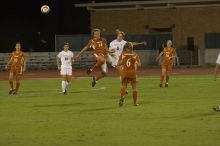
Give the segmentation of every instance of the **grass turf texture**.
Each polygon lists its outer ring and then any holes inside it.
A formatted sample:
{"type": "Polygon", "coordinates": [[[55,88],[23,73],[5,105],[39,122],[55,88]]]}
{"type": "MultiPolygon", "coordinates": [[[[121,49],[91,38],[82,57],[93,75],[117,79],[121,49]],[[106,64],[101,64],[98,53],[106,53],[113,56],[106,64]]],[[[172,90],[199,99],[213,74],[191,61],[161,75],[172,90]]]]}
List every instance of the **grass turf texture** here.
{"type": "Polygon", "coordinates": [[[8,85],[6,81],[0,83],[0,146],[88,146],[127,146],[131,145],[146,146],[160,146],[164,145],[171,146],[219,146],[220,142],[220,114],[211,110],[215,105],[220,104],[220,97],[219,90],[220,84],[219,80],[213,81],[213,76],[172,76],[169,88],[159,88],[159,77],[140,77],[138,86],[139,90],[140,106],[136,107],[132,106],[131,89],[129,86],[129,93],[125,101],[125,105],[119,109],[118,104],[120,87],[119,78],[106,78],[100,81],[94,89],[90,87],[91,78],[80,78],[73,80],[69,89],[69,93],[66,97],[60,93],[60,79],[27,80],[21,81],[21,89],[18,95],[8,95],[8,85]]]}

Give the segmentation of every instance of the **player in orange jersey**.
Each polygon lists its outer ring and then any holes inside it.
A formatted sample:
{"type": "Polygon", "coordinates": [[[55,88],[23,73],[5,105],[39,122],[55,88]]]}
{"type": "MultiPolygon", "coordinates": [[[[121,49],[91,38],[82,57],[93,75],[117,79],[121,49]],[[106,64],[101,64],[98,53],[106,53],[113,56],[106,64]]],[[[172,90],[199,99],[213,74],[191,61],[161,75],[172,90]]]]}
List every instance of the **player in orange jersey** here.
{"type": "Polygon", "coordinates": [[[21,51],[21,43],[19,42],[18,41],[15,45],[15,51],[12,52],[10,56],[10,60],[9,61],[5,67],[6,71],[7,70],[9,65],[10,65],[10,69],[9,78],[10,89],[9,94],[17,94],[18,91],[20,86],[20,77],[22,74],[26,69],[25,53],[21,51]],[[16,88],[14,88],[13,82],[14,76],[16,80],[16,88]]]}
{"type": "Polygon", "coordinates": [[[139,105],[137,102],[137,93],[138,95],[137,86],[137,67],[140,66],[141,66],[140,58],[139,57],[133,50],[133,46],[131,42],[127,42],[124,46],[123,52],[122,53],[119,58],[118,65],[119,66],[121,66],[121,70],[120,73],[122,85],[121,90],[121,97],[119,101],[119,106],[123,106],[124,101],[126,93],[128,83],[131,83],[132,88],[133,92],[133,98],[134,106],[138,106],[139,105]]]}
{"type": "Polygon", "coordinates": [[[166,76],[165,88],[166,87],[168,87],[168,84],[170,72],[172,69],[174,61],[176,57],[176,49],[172,47],[172,42],[171,40],[167,40],[166,45],[163,50],[159,55],[157,58],[158,61],[162,56],[162,70],[160,82],[160,87],[163,87],[163,84],[165,76],[166,76]]]}
{"type": "Polygon", "coordinates": [[[105,39],[101,37],[101,33],[100,29],[94,29],[93,32],[93,38],[89,40],[88,44],[76,55],[75,59],[79,58],[80,55],[90,48],[94,49],[93,50],[93,54],[96,60],[96,62],[87,72],[88,76],[91,72],[93,72],[95,68],[100,67],[101,67],[102,71],[99,75],[93,76],[92,87],[94,87],[99,79],[100,79],[106,76],[107,70],[106,58],[107,50],[107,43],[106,39],[105,39]]]}

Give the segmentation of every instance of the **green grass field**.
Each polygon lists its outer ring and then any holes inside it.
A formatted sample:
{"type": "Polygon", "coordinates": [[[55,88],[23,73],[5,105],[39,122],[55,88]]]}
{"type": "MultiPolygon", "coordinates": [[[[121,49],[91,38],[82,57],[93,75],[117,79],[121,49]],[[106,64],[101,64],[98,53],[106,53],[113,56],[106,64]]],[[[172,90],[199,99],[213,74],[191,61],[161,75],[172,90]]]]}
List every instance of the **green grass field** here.
{"type": "Polygon", "coordinates": [[[158,88],[159,77],[149,76],[151,77],[140,77],[138,86],[139,90],[140,106],[135,108],[132,104],[131,91],[129,86],[129,94],[126,99],[124,107],[119,108],[118,103],[120,87],[119,78],[106,78],[100,81],[95,88],[90,88],[90,78],[79,78],[72,80],[68,96],[63,96],[60,92],[60,79],[26,80],[22,81],[21,89],[19,95],[8,95],[8,85],[6,81],[0,83],[0,146],[166,146],[220,146],[220,114],[211,110],[215,105],[220,104],[220,80],[214,81],[212,76],[172,76],[169,88],[158,88]]]}

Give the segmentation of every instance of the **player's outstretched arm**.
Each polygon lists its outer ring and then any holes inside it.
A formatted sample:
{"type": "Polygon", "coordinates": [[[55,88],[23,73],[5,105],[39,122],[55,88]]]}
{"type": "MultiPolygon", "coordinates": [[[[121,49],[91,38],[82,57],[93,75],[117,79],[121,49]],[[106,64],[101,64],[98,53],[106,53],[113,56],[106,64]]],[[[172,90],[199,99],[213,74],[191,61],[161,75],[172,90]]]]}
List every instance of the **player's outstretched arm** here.
{"type": "Polygon", "coordinates": [[[133,46],[142,45],[147,45],[147,42],[145,41],[141,42],[131,42],[133,46]]]}
{"type": "Polygon", "coordinates": [[[89,46],[87,44],[74,58],[74,59],[78,59],[81,55],[82,54],[86,51],[88,50],[89,46]]]}

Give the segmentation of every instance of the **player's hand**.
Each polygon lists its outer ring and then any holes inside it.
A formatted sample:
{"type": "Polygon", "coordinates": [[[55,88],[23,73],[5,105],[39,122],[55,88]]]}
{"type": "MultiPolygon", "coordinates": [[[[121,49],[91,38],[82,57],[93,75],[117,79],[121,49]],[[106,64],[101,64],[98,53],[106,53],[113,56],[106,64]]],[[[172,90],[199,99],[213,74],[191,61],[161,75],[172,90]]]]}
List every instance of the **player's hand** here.
{"type": "Polygon", "coordinates": [[[6,64],[5,69],[6,70],[8,70],[8,66],[6,64]]]}
{"type": "Polygon", "coordinates": [[[26,70],[25,66],[23,69],[23,72],[27,71],[26,70]]]}
{"type": "Polygon", "coordinates": [[[115,53],[116,50],[114,49],[109,50],[110,53],[115,53]]]}
{"type": "Polygon", "coordinates": [[[58,70],[61,70],[61,68],[62,67],[58,66],[58,70]]]}
{"type": "Polygon", "coordinates": [[[145,40],[143,43],[142,41],[143,45],[145,45],[146,47],[147,43],[145,40]]]}

